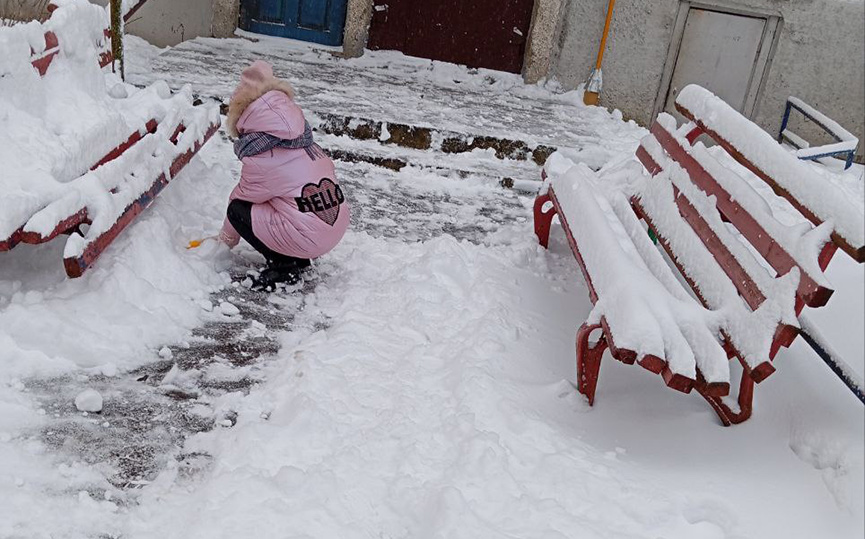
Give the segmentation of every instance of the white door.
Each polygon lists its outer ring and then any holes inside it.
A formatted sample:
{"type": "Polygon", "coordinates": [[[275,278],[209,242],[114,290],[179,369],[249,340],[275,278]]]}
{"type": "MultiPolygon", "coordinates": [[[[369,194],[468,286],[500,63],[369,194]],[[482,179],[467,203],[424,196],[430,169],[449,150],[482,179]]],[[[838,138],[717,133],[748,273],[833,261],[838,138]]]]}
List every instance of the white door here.
{"type": "Polygon", "coordinates": [[[736,110],[743,111],[761,44],[767,20],[763,18],[738,15],[700,9],[689,9],[664,109],[668,112],[675,113],[675,99],[681,89],[693,82],[712,91],[736,110]]]}

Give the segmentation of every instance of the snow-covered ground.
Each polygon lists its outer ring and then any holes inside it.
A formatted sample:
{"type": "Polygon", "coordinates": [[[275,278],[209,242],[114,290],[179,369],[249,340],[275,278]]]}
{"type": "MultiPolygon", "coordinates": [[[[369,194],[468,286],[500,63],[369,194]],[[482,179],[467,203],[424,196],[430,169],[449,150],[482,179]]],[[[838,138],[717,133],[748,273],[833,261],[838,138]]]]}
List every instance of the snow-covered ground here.
{"type": "MultiPolygon", "coordinates": [[[[444,165],[441,173],[409,166],[397,172],[362,163],[336,163],[356,210],[352,229],[337,250],[322,259],[303,289],[256,295],[233,284],[256,259],[248,248],[228,256],[185,249],[186,242],[216,230],[240,169],[227,138],[218,134],[147,212],[116,241],[82,280],[66,281],[57,262],[63,243],[18,247],[0,259],[0,538],[50,537],[197,538],[377,537],[735,539],[861,537],[865,531],[865,414],[862,407],[801,340],[778,356],[778,372],[757,388],[754,417],[745,424],[725,430],[702,399],[668,390],[659,378],[641,369],[604,360],[595,408],[589,408],[574,388],[574,334],[592,306],[561,230],[555,227],[549,252],[538,247],[531,224],[532,197],[503,189],[483,175],[461,178],[448,172],[450,156],[432,155],[444,165]],[[85,389],[98,389],[104,401],[101,416],[76,410],[74,400],[85,389]]],[[[444,127],[566,145],[570,142],[592,163],[635,148],[643,130],[612,115],[508,78],[439,65],[423,83],[433,97],[411,105],[406,87],[422,79],[418,66],[431,64],[387,52],[344,63],[310,47],[278,40],[196,40],[164,55],[132,39],[129,70],[138,82],[164,76],[172,86],[196,73],[192,65],[212,66],[193,88],[200,95],[225,97],[245,59],[260,54],[279,59],[278,72],[295,68],[315,91],[314,73],[340,73],[318,97],[300,95],[311,110],[339,102],[339,94],[364,97],[342,113],[393,121],[414,121],[418,110],[434,109],[444,127]],[[392,65],[377,85],[354,84],[380,72],[392,65]],[[463,96],[469,117],[451,111],[463,96]],[[531,110],[555,111],[532,124],[531,110]],[[555,125],[553,141],[539,124],[555,125]],[[366,116],[362,103],[377,104],[366,116]],[[579,139],[560,134],[579,130],[579,139]]],[[[828,274],[838,290],[827,307],[809,315],[860,373],[864,372],[863,269],[837,256],[828,274]]],[[[491,170],[520,167],[477,151],[461,158],[491,170]]],[[[325,146],[356,145],[333,137],[325,146]]]]}

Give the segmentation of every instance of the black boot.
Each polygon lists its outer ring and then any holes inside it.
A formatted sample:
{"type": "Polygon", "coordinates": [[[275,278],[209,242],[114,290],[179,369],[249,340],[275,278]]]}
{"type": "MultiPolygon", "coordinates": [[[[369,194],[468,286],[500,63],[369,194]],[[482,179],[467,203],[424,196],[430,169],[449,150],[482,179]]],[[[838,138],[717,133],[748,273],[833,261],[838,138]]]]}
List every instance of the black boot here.
{"type": "Polygon", "coordinates": [[[254,279],[252,287],[253,290],[275,290],[278,284],[284,284],[290,286],[297,284],[301,279],[301,272],[306,268],[310,266],[310,260],[293,260],[286,262],[282,261],[269,263],[267,268],[262,271],[258,278],[254,279]]]}

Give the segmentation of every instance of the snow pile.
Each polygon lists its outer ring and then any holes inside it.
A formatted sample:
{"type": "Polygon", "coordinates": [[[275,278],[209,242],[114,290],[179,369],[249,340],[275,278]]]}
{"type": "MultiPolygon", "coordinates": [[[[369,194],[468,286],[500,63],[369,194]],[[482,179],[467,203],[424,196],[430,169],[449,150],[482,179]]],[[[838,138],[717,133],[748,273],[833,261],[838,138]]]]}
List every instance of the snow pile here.
{"type": "MultiPolygon", "coordinates": [[[[53,419],[27,385],[46,378],[63,387],[75,382],[86,385],[91,377],[121,375],[143,364],[159,360],[158,350],[165,344],[187,339],[189,331],[201,323],[203,312],[200,302],[229,281],[221,272],[232,261],[210,260],[185,249],[188,239],[213,233],[222,223],[227,199],[239,168],[227,144],[217,148],[208,144],[181,174],[182,180],[173,185],[112,244],[97,264],[80,279],[68,280],[57,261],[64,248],[63,241],[36,246],[22,245],[0,255],[0,500],[0,537],[97,537],[122,515],[121,502],[91,497],[85,490],[105,485],[105,470],[53,451],[41,436],[53,419]]],[[[111,403],[111,393],[102,393],[105,407],[111,403]]],[[[72,397],[66,405],[75,410],[72,397]]]]}
{"type": "Polygon", "coordinates": [[[715,95],[697,85],[689,85],[680,92],[676,103],[687,109],[694,117],[738,149],[742,155],[776,182],[822,221],[831,221],[836,232],[856,249],[865,246],[865,201],[848,199],[843,193],[827,188],[819,182],[814,181],[812,169],[792,154],[778,151],[778,143],[766,132],[736,111],[715,95]]]}
{"type": "Polygon", "coordinates": [[[0,242],[20,231],[48,236],[59,222],[86,208],[92,226],[85,238],[74,236],[68,244],[67,257],[80,255],[88,243],[107,230],[132,201],[149,188],[161,173],[170,178],[168,168],[172,161],[202,141],[209,126],[218,121],[218,111],[212,107],[192,107],[191,92],[187,87],[174,96],[163,82],[141,90],[125,84],[112,74],[103,74],[97,62],[108,20],[106,10],[83,0],[68,0],[61,3],[47,22],[0,29],[0,71],[7,76],[0,77],[0,114],[4,127],[0,135],[0,162],[4,163],[4,174],[0,179],[0,199],[5,210],[0,216],[0,242]],[[60,54],[52,63],[45,77],[41,77],[31,65],[30,47],[37,52],[43,32],[56,33],[60,44],[60,54]],[[146,137],[119,158],[91,172],[91,168],[134,133],[143,133],[146,122],[156,120],[159,124],[157,133],[146,137]],[[170,139],[181,124],[186,128],[175,145],[170,139]]]}
{"type": "Polygon", "coordinates": [[[97,413],[101,411],[103,407],[103,397],[97,390],[88,389],[77,395],[74,402],[76,407],[79,411],[91,413],[97,413]]]}

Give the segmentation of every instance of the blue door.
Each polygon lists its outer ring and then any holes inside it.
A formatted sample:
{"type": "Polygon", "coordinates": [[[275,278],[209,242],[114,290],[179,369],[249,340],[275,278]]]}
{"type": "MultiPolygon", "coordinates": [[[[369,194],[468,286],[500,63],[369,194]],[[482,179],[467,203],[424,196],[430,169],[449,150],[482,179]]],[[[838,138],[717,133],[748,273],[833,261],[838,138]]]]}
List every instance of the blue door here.
{"type": "Polygon", "coordinates": [[[241,4],[241,28],[256,33],[285,37],[334,46],[342,45],[347,5],[347,0],[243,0],[241,4]]]}

